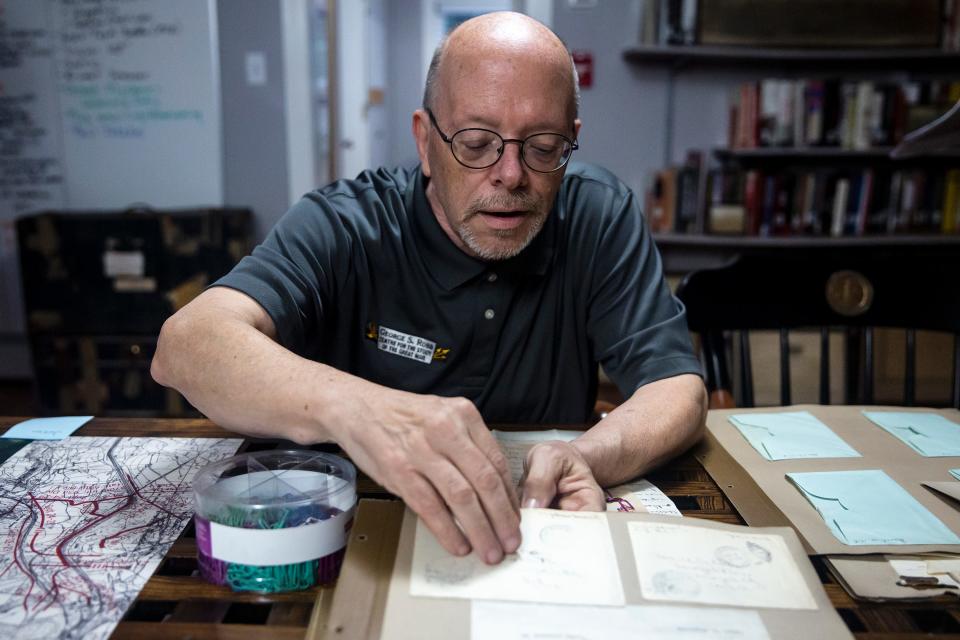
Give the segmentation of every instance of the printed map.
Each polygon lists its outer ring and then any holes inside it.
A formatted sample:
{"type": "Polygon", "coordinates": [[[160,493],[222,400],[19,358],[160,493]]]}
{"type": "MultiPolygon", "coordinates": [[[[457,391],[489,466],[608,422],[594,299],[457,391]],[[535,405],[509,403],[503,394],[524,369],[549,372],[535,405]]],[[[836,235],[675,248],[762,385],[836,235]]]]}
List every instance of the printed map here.
{"type": "Polygon", "coordinates": [[[207,464],[233,455],[241,441],[234,439],[72,437],[58,441],[34,441],[9,458],[0,469],[0,638],[79,638],[94,640],[108,637],[193,514],[191,481],[195,473],[207,464]]]}

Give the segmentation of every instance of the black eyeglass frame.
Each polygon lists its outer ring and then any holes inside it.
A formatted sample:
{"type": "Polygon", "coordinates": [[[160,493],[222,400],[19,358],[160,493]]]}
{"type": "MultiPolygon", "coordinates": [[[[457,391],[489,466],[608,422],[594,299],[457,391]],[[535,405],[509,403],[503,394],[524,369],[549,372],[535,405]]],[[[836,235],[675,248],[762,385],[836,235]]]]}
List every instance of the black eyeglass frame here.
{"type": "Polygon", "coordinates": [[[457,130],[453,135],[448,137],[441,129],[431,109],[424,107],[434,128],[443,142],[450,145],[451,154],[459,164],[471,169],[486,169],[498,163],[502,159],[507,143],[517,143],[520,148],[520,157],[523,164],[531,170],[538,173],[549,174],[561,170],[568,164],[573,152],[579,148],[578,141],[555,132],[540,132],[532,134],[523,139],[511,139],[505,138],[497,132],[492,130],[478,127],[473,127],[457,130]],[[487,165],[477,167],[465,164],[453,150],[453,139],[459,134],[468,131],[481,131],[492,134],[499,138],[502,142],[495,160],[487,165]],[[558,167],[546,171],[534,168],[526,161],[524,150],[526,142],[532,138],[546,134],[558,136],[570,144],[570,149],[565,159],[558,167]]]}

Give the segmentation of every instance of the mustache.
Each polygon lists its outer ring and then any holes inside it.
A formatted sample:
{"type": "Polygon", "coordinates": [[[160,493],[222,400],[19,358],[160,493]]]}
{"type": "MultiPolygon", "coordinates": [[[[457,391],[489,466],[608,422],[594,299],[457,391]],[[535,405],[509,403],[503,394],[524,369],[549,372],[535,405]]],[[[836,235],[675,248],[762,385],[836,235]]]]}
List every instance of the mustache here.
{"type": "Polygon", "coordinates": [[[482,211],[502,210],[523,211],[530,212],[540,210],[541,198],[531,193],[517,193],[515,194],[499,194],[487,197],[479,198],[470,203],[466,209],[464,219],[469,218],[482,211]]]}

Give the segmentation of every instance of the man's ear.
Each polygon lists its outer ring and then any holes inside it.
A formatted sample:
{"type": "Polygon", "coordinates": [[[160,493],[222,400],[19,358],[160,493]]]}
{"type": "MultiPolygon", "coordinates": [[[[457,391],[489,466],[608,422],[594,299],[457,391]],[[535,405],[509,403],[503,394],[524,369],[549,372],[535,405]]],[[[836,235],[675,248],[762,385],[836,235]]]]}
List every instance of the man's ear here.
{"type": "Polygon", "coordinates": [[[428,153],[428,146],[431,123],[427,114],[423,109],[418,109],[413,112],[412,125],[412,131],[416,143],[418,154],[420,160],[422,173],[427,177],[431,176],[428,153]]]}
{"type": "Polygon", "coordinates": [[[574,139],[576,140],[579,136],[579,134],[582,122],[578,117],[574,121],[574,139]]]}

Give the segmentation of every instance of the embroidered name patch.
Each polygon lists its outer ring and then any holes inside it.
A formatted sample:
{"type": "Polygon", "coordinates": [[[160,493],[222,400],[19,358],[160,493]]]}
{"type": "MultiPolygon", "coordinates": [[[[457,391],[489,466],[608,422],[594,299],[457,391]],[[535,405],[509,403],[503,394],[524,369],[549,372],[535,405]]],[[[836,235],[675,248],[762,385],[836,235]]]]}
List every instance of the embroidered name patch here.
{"type": "Polygon", "coordinates": [[[378,349],[390,353],[429,364],[433,359],[436,346],[435,342],[387,328],[382,325],[378,327],[377,342],[378,349]]]}

